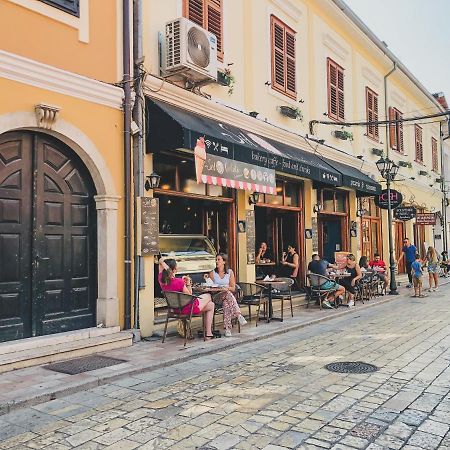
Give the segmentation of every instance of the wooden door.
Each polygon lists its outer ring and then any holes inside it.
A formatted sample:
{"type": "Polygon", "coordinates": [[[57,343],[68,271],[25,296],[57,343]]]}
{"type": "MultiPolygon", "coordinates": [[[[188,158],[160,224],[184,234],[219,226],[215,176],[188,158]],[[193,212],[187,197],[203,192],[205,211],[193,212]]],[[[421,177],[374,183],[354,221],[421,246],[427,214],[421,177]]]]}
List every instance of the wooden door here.
{"type": "Polygon", "coordinates": [[[63,144],[52,138],[37,133],[8,133],[0,137],[0,262],[0,341],[49,334],[94,326],[97,290],[96,273],[96,214],[93,196],[95,192],[89,173],[76,155],[63,144]]]}

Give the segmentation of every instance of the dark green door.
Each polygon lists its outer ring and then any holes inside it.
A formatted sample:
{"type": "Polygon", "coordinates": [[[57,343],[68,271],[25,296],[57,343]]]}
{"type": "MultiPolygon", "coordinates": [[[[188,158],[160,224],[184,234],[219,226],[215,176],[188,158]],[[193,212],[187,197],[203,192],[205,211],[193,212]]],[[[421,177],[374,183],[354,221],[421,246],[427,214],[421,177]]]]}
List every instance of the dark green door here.
{"type": "Polygon", "coordinates": [[[57,140],[41,134],[28,132],[15,132],[0,135],[0,341],[4,341],[79,329],[95,325],[96,293],[96,214],[94,200],[95,191],[91,177],[78,157],[66,146],[57,140]]]}

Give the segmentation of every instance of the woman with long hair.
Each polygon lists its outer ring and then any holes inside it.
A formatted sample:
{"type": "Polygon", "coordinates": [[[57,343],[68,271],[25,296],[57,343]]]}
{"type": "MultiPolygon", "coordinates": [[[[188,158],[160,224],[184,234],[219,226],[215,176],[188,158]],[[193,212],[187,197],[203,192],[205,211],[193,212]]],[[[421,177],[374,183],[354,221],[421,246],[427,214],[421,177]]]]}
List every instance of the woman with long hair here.
{"type": "Polygon", "coordinates": [[[216,258],[216,268],[207,275],[207,278],[209,278],[222,289],[218,293],[213,295],[213,302],[223,308],[225,335],[227,337],[231,337],[232,319],[236,317],[239,321],[240,325],[245,325],[247,322],[242,315],[234,294],[236,291],[236,285],[235,276],[232,270],[228,266],[228,259],[227,255],[223,253],[219,253],[216,258]]]}
{"type": "Polygon", "coordinates": [[[429,278],[429,292],[438,291],[438,282],[439,272],[440,258],[435,248],[429,245],[426,255],[427,266],[429,278]],[[432,286],[434,282],[434,287],[432,286]]]}
{"type": "MultiPolygon", "coordinates": [[[[192,281],[190,277],[184,276],[181,278],[176,278],[175,275],[177,268],[176,260],[171,258],[165,259],[161,258],[159,261],[159,269],[158,280],[163,291],[181,292],[187,294],[192,295],[192,281]]],[[[210,294],[203,294],[197,297],[198,302],[194,306],[193,312],[197,314],[201,312],[206,312],[205,317],[206,339],[213,339],[212,324],[214,312],[214,305],[210,294]]]]}
{"type": "Polygon", "coordinates": [[[352,254],[348,254],[345,268],[348,273],[350,273],[350,276],[343,278],[340,282],[341,285],[345,287],[348,295],[348,301],[347,306],[354,306],[354,296],[356,292],[355,286],[358,280],[362,278],[362,272],[359,264],[357,264],[355,256],[352,254]]]}

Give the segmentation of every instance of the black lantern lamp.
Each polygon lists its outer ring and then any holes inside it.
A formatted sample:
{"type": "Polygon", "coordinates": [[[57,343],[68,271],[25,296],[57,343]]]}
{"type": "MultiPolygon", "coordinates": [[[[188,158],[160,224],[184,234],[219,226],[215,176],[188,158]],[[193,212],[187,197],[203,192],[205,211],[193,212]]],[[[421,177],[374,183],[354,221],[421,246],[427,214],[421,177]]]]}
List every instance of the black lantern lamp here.
{"type": "Polygon", "coordinates": [[[393,181],[398,173],[399,167],[395,162],[386,157],[386,158],[381,157],[376,163],[378,169],[382,177],[387,180],[389,179],[389,181],[393,181]]]}
{"type": "Polygon", "coordinates": [[[250,205],[254,205],[258,203],[259,202],[260,194],[259,192],[253,192],[249,197],[249,203],[250,205]]]}
{"type": "Polygon", "coordinates": [[[148,176],[146,176],[147,179],[145,183],[145,187],[146,191],[151,190],[149,189],[154,189],[159,187],[161,177],[157,174],[158,173],[153,172],[148,176]]]}

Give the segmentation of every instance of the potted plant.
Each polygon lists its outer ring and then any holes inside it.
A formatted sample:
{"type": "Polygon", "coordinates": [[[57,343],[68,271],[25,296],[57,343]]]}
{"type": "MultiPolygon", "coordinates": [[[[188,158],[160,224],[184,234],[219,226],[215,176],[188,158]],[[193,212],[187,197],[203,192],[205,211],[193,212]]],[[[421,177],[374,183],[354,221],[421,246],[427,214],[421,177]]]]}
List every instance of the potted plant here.
{"type": "Polygon", "coordinates": [[[428,176],[428,172],[424,170],[420,170],[419,173],[419,175],[424,176],[428,176]]]}
{"type": "Polygon", "coordinates": [[[400,160],[398,164],[401,167],[405,167],[412,168],[412,163],[408,161],[406,161],[400,160]]]}
{"type": "Polygon", "coordinates": [[[372,148],[372,154],[373,154],[380,157],[383,156],[384,153],[382,149],[376,148],[372,148]]]}
{"type": "Polygon", "coordinates": [[[219,85],[228,87],[228,93],[230,96],[233,92],[234,86],[236,81],[235,78],[228,67],[222,72],[223,71],[218,71],[217,82],[219,85]]]}
{"type": "Polygon", "coordinates": [[[281,114],[292,119],[297,119],[301,121],[303,118],[302,112],[300,108],[284,105],[283,106],[279,106],[279,110],[281,114]]]}
{"type": "Polygon", "coordinates": [[[353,139],[353,133],[348,131],[342,130],[337,130],[333,132],[334,137],[335,137],[342,140],[348,140],[352,141],[353,139]]]}

